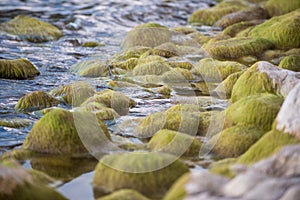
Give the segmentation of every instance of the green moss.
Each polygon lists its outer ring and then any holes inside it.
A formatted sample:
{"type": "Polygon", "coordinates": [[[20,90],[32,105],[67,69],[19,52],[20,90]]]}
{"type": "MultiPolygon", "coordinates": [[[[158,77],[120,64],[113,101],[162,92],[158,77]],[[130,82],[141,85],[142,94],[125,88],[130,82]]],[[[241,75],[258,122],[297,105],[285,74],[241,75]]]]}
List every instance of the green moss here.
{"type": "Polygon", "coordinates": [[[243,98],[229,106],[226,110],[226,122],[227,126],[235,125],[254,126],[260,129],[267,131],[271,129],[274,120],[283,102],[283,98],[279,97],[275,95],[265,93],[267,94],[259,94],[250,96],[243,98]]]}
{"type": "Polygon", "coordinates": [[[249,33],[244,33],[250,37],[257,38],[262,38],[268,40],[274,44],[275,44],[276,48],[280,49],[284,49],[299,48],[300,46],[300,22],[299,18],[300,14],[300,9],[297,10],[282,16],[274,17],[263,23],[251,29],[249,33]]]}
{"type": "Polygon", "coordinates": [[[21,59],[9,60],[0,60],[0,78],[13,79],[30,79],[40,74],[40,73],[36,68],[28,59],[22,58],[21,59]]]}
{"type": "Polygon", "coordinates": [[[221,160],[215,162],[210,165],[210,167],[209,171],[212,173],[221,175],[226,177],[231,178],[235,177],[235,173],[231,170],[231,166],[235,164],[236,164],[237,160],[236,158],[229,158],[221,160]]]}
{"type": "Polygon", "coordinates": [[[161,94],[167,97],[169,97],[171,94],[172,90],[167,86],[164,86],[160,87],[157,91],[157,93],[161,94]]]}
{"type": "Polygon", "coordinates": [[[134,46],[136,47],[132,47],[114,55],[110,63],[112,63],[111,64],[120,62],[125,61],[131,58],[138,58],[143,54],[151,50],[151,48],[142,46],[134,46]]]}
{"type": "MultiPolygon", "coordinates": [[[[42,153],[57,154],[86,154],[88,153],[81,140],[78,134],[74,119],[73,113],[66,110],[60,109],[54,109],[49,112],[36,122],[23,143],[22,148],[31,150],[42,153]]],[[[105,124],[98,118],[98,123],[106,137],[110,138],[108,131],[105,124]]],[[[89,116],[85,115],[88,121],[90,120],[89,116]]],[[[85,126],[89,126],[88,122],[85,126]]]]}
{"type": "Polygon", "coordinates": [[[167,42],[169,43],[165,43],[160,45],[156,47],[151,51],[151,55],[157,55],[162,57],[169,58],[176,56],[180,55],[179,54],[179,47],[173,43],[171,42],[167,42]]]}
{"type": "Polygon", "coordinates": [[[167,154],[161,153],[147,153],[137,152],[135,153],[123,153],[106,156],[101,159],[96,168],[93,183],[95,189],[106,192],[110,192],[121,189],[133,189],[150,198],[161,198],[174,182],[176,180],[183,174],[189,171],[187,167],[179,160],[177,158],[167,154]],[[123,171],[128,170],[130,171],[123,171]]]}
{"type": "Polygon", "coordinates": [[[297,72],[300,72],[300,55],[290,55],[292,56],[288,56],[282,59],[279,65],[279,67],[297,72]]]}
{"type": "Polygon", "coordinates": [[[282,15],[288,13],[297,9],[300,8],[300,2],[297,0],[268,0],[266,4],[265,3],[265,7],[268,12],[270,16],[282,15]]]}
{"type": "Polygon", "coordinates": [[[84,77],[96,77],[105,76],[109,75],[109,69],[108,64],[101,60],[86,60],[88,61],[83,61],[73,65],[71,71],[79,73],[77,74],[84,77]]]}
{"type": "Polygon", "coordinates": [[[187,35],[191,33],[197,32],[197,30],[193,28],[186,26],[176,26],[178,27],[174,27],[169,30],[182,34],[187,35]]]}
{"type": "Polygon", "coordinates": [[[137,46],[154,47],[164,43],[170,41],[171,37],[171,33],[168,29],[167,27],[154,23],[145,23],[147,24],[142,24],[137,26],[130,31],[125,37],[125,38],[121,44],[122,48],[126,49],[137,46]]]}
{"type": "Polygon", "coordinates": [[[235,84],[239,78],[244,72],[245,71],[239,71],[241,72],[237,72],[230,75],[216,87],[214,91],[217,92],[218,96],[227,98],[231,98],[231,96],[232,90],[235,84]]]}
{"type": "Polygon", "coordinates": [[[237,125],[226,129],[221,132],[210,139],[207,145],[212,147],[212,153],[213,153],[219,158],[233,158],[237,157],[241,155],[249,149],[265,132],[265,131],[260,129],[256,127],[249,127],[241,125],[237,125]]]}
{"type": "Polygon", "coordinates": [[[75,110],[91,112],[95,114],[97,117],[98,118],[102,120],[113,120],[121,116],[114,110],[115,109],[109,108],[105,105],[101,103],[95,102],[89,102],[75,109],[75,110]]]}
{"type": "Polygon", "coordinates": [[[124,61],[115,62],[111,63],[111,66],[115,68],[120,68],[126,70],[130,70],[130,71],[134,69],[138,62],[138,59],[136,58],[130,58],[124,61]]]}
{"type": "Polygon", "coordinates": [[[130,107],[134,107],[136,104],[137,103],[133,100],[124,95],[124,94],[107,89],[108,90],[104,90],[97,93],[93,96],[87,99],[81,106],[84,106],[90,103],[99,103],[104,105],[110,108],[113,108],[117,113],[121,115],[127,115],[130,107]]]}
{"type": "Polygon", "coordinates": [[[253,20],[251,21],[244,21],[233,24],[229,26],[223,30],[223,34],[228,35],[232,37],[236,36],[238,33],[250,27],[252,27],[260,24],[264,22],[264,20],[253,20]]]}
{"type": "Polygon", "coordinates": [[[55,106],[59,104],[59,101],[48,94],[42,91],[36,91],[29,93],[22,97],[18,102],[14,108],[16,111],[23,112],[29,112],[37,110],[39,110],[50,107],[55,106]]]}
{"type": "Polygon", "coordinates": [[[82,45],[84,47],[95,47],[100,46],[104,46],[106,45],[97,42],[91,41],[86,41],[88,42],[83,42],[82,45]]]}
{"type": "Polygon", "coordinates": [[[57,39],[63,36],[62,32],[59,29],[52,25],[48,23],[23,15],[18,15],[13,19],[0,25],[0,30],[4,31],[10,34],[16,35],[22,39],[29,40],[27,41],[34,42],[46,42],[52,40],[57,39]]]}
{"type": "Polygon", "coordinates": [[[123,189],[112,193],[112,194],[96,199],[97,200],[149,200],[149,199],[138,192],[134,190],[127,189],[123,189]]]}
{"type": "Polygon", "coordinates": [[[112,88],[124,88],[133,87],[137,87],[139,86],[135,84],[130,82],[124,81],[111,81],[108,83],[108,87],[109,86],[112,88]]]}
{"type": "Polygon", "coordinates": [[[206,110],[201,107],[197,105],[191,104],[180,104],[173,106],[166,111],[169,112],[194,112],[196,113],[201,112],[205,112],[206,110]]]}
{"type": "Polygon", "coordinates": [[[201,95],[206,95],[210,96],[218,85],[218,83],[211,82],[207,82],[201,81],[199,82],[191,84],[198,89],[201,93],[201,95]]]}
{"type": "Polygon", "coordinates": [[[0,126],[14,128],[22,128],[30,126],[32,123],[32,121],[27,119],[19,118],[15,118],[11,119],[7,118],[1,118],[0,121],[0,126]]]}
{"type": "Polygon", "coordinates": [[[151,62],[142,64],[138,64],[133,70],[133,74],[134,76],[143,75],[161,75],[166,72],[170,70],[170,69],[169,65],[165,62],[155,61],[151,62]]]}
{"type": "Polygon", "coordinates": [[[154,151],[163,152],[178,156],[195,157],[199,156],[200,149],[202,145],[202,142],[197,139],[196,138],[186,134],[170,130],[164,129],[163,129],[154,134],[154,135],[151,139],[148,144],[148,148],[149,148],[154,151]]]}
{"type": "Polygon", "coordinates": [[[185,186],[188,181],[189,181],[190,177],[190,173],[186,173],[177,180],[172,186],[165,196],[164,196],[163,200],[182,200],[184,199],[186,195],[186,191],[185,186]]]}
{"type": "Polygon", "coordinates": [[[193,75],[189,70],[180,68],[173,68],[169,71],[165,72],[162,76],[163,80],[165,83],[172,82],[181,82],[186,83],[190,81],[195,79],[193,75]]]}
{"type": "Polygon", "coordinates": [[[50,94],[56,97],[58,97],[62,99],[66,103],[76,107],[77,106],[78,106],[84,101],[88,98],[92,96],[95,92],[92,86],[90,85],[86,82],[82,82],[78,81],[80,82],[74,82],[70,84],[62,86],[58,88],[56,88],[50,91],[50,94]]]}
{"type": "Polygon", "coordinates": [[[165,61],[161,56],[155,55],[148,55],[148,52],[144,53],[146,54],[142,54],[138,61],[138,64],[144,64],[152,62],[165,62],[165,61]]]}
{"type": "Polygon", "coordinates": [[[222,60],[233,59],[237,59],[244,56],[258,56],[263,52],[266,50],[271,49],[274,47],[273,43],[268,40],[269,39],[257,38],[240,37],[238,38],[234,38],[226,40],[222,40],[214,42],[210,42],[206,44],[203,48],[208,51],[208,52],[213,58],[222,60]]]}
{"type": "Polygon", "coordinates": [[[178,61],[170,61],[167,63],[171,66],[169,67],[176,68],[180,68],[189,70],[193,68],[193,64],[189,63],[191,62],[182,61],[184,62],[178,61]]]}
{"type": "Polygon", "coordinates": [[[194,69],[192,71],[193,74],[203,77],[205,81],[220,82],[225,79],[230,75],[237,72],[242,71],[246,69],[246,66],[242,64],[236,62],[230,61],[220,61],[209,58],[208,58],[200,60],[197,64],[196,64],[194,69]]]}
{"type": "Polygon", "coordinates": [[[273,128],[273,130],[272,130],[267,133],[258,141],[246,152],[241,156],[238,162],[246,164],[252,164],[264,158],[266,158],[270,156],[282,148],[283,146],[292,144],[296,144],[300,142],[300,141],[295,138],[295,137],[285,133],[279,131],[273,128]]]}

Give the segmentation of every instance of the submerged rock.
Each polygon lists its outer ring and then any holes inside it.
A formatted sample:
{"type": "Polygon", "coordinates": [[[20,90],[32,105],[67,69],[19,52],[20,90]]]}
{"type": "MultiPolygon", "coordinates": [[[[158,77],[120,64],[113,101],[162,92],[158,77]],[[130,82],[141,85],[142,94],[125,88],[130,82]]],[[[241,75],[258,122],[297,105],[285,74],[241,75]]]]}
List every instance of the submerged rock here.
{"type": "Polygon", "coordinates": [[[300,55],[289,55],[291,56],[287,56],[283,58],[279,64],[279,67],[297,72],[300,72],[300,55]]]}
{"type": "Polygon", "coordinates": [[[0,25],[0,30],[4,31],[10,34],[16,35],[22,39],[29,40],[27,41],[34,42],[46,42],[48,41],[57,39],[63,36],[63,34],[59,29],[54,26],[50,24],[31,17],[23,15],[18,15],[13,19],[0,25]]]}
{"type": "Polygon", "coordinates": [[[48,94],[42,91],[35,91],[28,94],[27,94],[20,99],[14,108],[16,111],[23,112],[29,112],[39,110],[50,107],[55,106],[59,104],[59,101],[48,94]]]}
{"type": "Polygon", "coordinates": [[[270,16],[274,16],[281,15],[288,13],[297,9],[300,8],[300,2],[296,0],[268,0],[266,4],[265,3],[265,7],[268,12],[270,16]]]}
{"type": "Polygon", "coordinates": [[[9,60],[0,60],[0,78],[11,79],[30,79],[40,74],[40,73],[37,69],[28,59],[22,58],[21,59],[9,60]]]}
{"type": "Polygon", "coordinates": [[[94,189],[103,192],[110,192],[121,189],[133,189],[150,198],[161,198],[170,187],[180,176],[189,171],[189,169],[179,160],[177,158],[167,154],[159,153],[136,152],[134,153],[122,153],[110,155],[103,157],[98,164],[95,170],[95,174],[93,180],[94,189]]]}

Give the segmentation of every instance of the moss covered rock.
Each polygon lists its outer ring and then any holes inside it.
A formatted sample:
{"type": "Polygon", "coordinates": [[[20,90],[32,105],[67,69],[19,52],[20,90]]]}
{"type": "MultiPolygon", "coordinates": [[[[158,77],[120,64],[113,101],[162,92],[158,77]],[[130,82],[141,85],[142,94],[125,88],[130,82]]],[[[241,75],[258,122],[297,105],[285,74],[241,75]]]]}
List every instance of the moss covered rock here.
{"type": "Polygon", "coordinates": [[[279,64],[279,67],[297,72],[300,72],[300,55],[290,55],[292,56],[288,56],[284,58],[283,58],[279,64]]]}
{"type": "Polygon", "coordinates": [[[142,46],[136,46],[129,48],[114,55],[111,61],[111,64],[115,62],[118,62],[125,61],[131,58],[138,58],[145,53],[151,50],[153,48],[142,46]]]}
{"type": "Polygon", "coordinates": [[[93,180],[94,189],[106,192],[110,192],[121,189],[133,189],[150,198],[161,198],[164,194],[171,186],[175,180],[176,180],[183,174],[189,171],[188,169],[181,161],[170,155],[162,153],[148,153],[137,152],[135,153],[123,153],[106,156],[102,158],[96,168],[93,180]]]}
{"type": "Polygon", "coordinates": [[[229,178],[233,178],[235,175],[234,171],[231,168],[232,165],[236,164],[236,163],[238,159],[234,158],[225,158],[227,159],[220,160],[213,163],[209,166],[209,171],[212,173],[221,175],[229,178]]]}
{"type": "Polygon", "coordinates": [[[227,60],[227,59],[231,60],[240,58],[246,56],[258,56],[266,50],[271,49],[275,46],[274,45],[273,43],[267,39],[261,38],[260,38],[259,38],[237,37],[239,38],[234,38],[226,40],[223,40],[212,42],[207,43],[203,48],[207,51],[208,51],[209,55],[216,59],[223,60],[227,60]]]}
{"type": "Polygon", "coordinates": [[[165,83],[172,82],[184,82],[186,83],[190,81],[195,79],[193,75],[189,70],[180,68],[174,68],[176,69],[171,69],[171,70],[167,72],[162,75],[163,80],[165,83]]]}
{"type": "Polygon", "coordinates": [[[19,118],[10,118],[12,119],[6,118],[1,118],[0,121],[0,126],[14,128],[22,128],[30,126],[32,123],[32,121],[27,119],[19,118]]]}
{"type": "Polygon", "coordinates": [[[270,16],[274,16],[281,15],[285,14],[300,8],[300,2],[296,0],[268,0],[266,4],[265,3],[265,7],[268,12],[270,16]]]}
{"type": "Polygon", "coordinates": [[[247,67],[244,65],[237,62],[229,61],[219,61],[214,59],[208,58],[207,58],[200,60],[195,66],[195,67],[192,71],[193,74],[203,77],[205,81],[221,82],[221,81],[225,79],[230,75],[237,72],[245,70],[247,67]]]}
{"type": "Polygon", "coordinates": [[[154,134],[154,135],[151,139],[148,144],[148,148],[149,148],[154,151],[163,152],[178,156],[196,157],[199,156],[200,149],[202,144],[202,142],[194,137],[191,136],[186,134],[170,130],[164,129],[163,129],[154,134]]]}
{"type": "Polygon", "coordinates": [[[134,76],[143,75],[161,75],[166,72],[170,70],[168,63],[159,61],[155,61],[151,62],[142,64],[138,64],[133,70],[133,74],[134,76]]]}
{"type": "Polygon", "coordinates": [[[70,70],[78,73],[78,75],[85,77],[98,77],[105,76],[109,75],[109,69],[108,64],[101,60],[86,60],[88,61],[83,61],[78,63],[71,67],[73,68],[70,70]]]}
{"type": "Polygon", "coordinates": [[[4,31],[10,34],[16,35],[22,39],[29,40],[27,41],[34,42],[46,42],[52,40],[57,39],[64,35],[62,33],[58,28],[50,24],[31,17],[23,15],[18,15],[13,19],[0,25],[0,30],[4,31]]]}
{"type": "Polygon", "coordinates": [[[126,70],[130,70],[130,71],[134,69],[138,62],[138,59],[136,58],[130,58],[124,61],[120,61],[111,63],[111,66],[114,68],[120,68],[126,70]]]}
{"type": "Polygon", "coordinates": [[[126,189],[122,189],[117,191],[109,195],[99,198],[95,199],[98,200],[149,200],[149,199],[138,192],[134,190],[126,189]]]}
{"type": "Polygon", "coordinates": [[[185,184],[189,181],[190,177],[190,173],[187,173],[182,176],[175,182],[167,193],[164,197],[163,200],[183,200],[186,195],[186,193],[185,184]]]}
{"type": "Polygon", "coordinates": [[[29,93],[22,97],[18,102],[14,108],[16,111],[25,112],[29,112],[37,110],[39,110],[50,107],[55,106],[59,104],[59,101],[48,94],[42,91],[36,91],[29,93]]]}
{"type": "MultiPolygon", "coordinates": [[[[81,140],[81,139],[78,133],[74,118],[74,113],[61,109],[54,109],[49,112],[45,115],[38,121],[34,125],[30,132],[27,136],[22,147],[25,149],[33,150],[33,151],[41,153],[58,154],[67,154],[71,155],[82,154],[87,154],[87,151],[81,140]]],[[[105,125],[102,120],[96,118],[102,130],[98,131],[104,133],[106,137],[110,138],[108,131],[105,125]]],[[[87,120],[92,120],[87,114],[83,116],[85,116],[87,120]]],[[[89,126],[88,122],[85,126],[89,126]]]]}
{"type": "Polygon", "coordinates": [[[246,29],[260,24],[264,22],[266,20],[253,20],[249,21],[244,21],[233,24],[227,27],[223,30],[223,34],[228,35],[232,37],[234,37],[240,32],[246,29]]]}
{"type": "Polygon", "coordinates": [[[32,63],[27,59],[21,58],[22,59],[8,60],[0,60],[0,78],[11,79],[30,79],[40,74],[40,73],[32,63]]]}
{"type": "Polygon", "coordinates": [[[284,49],[299,48],[300,46],[300,34],[299,36],[300,28],[300,22],[299,18],[300,14],[300,9],[297,10],[282,16],[274,17],[250,30],[249,32],[244,34],[254,38],[263,38],[270,41],[271,42],[275,45],[277,49],[284,49]]]}
{"type": "Polygon", "coordinates": [[[249,5],[249,3],[245,1],[229,0],[225,0],[227,1],[223,1],[215,6],[210,8],[200,9],[196,11],[189,17],[188,22],[191,23],[198,23],[206,25],[213,25],[213,24],[224,16],[231,13],[241,10],[249,5]]]}
{"type": "Polygon", "coordinates": [[[300,81],[299,77],[299,73],[290,71],[291,70],[285,70],[277,67],[267,62],[262,61],[256,63],[251,67],[245,71],[237,81],[233,88],[232,93],[232,101],[234,102],[240,99],[254,94],[265,93],[272,93],[281,96],[285,97],[296,84],[300,81]]]}
{"type": "Polygon", "coordinates": [[[125,49],[132,47],[138,46],[153,47],[157,46],[166,42],[169,42],[171,38],[171,33],[168,29],[168,28],[159,24],[153,23],[144,23],[146,24],[142,24],[135,27],[126,35],[124,40],[123,41],[121,46],[125,49]]]}
{"type": "Polygon", "coordinates": [[[95,92],[94,88],[89,84],[87,82],[83,82],[79,81],[80,82],[74,82],[54,89],[50,91],[50,94],[61,99],[68,104],[72,105],[73,106],[78,106],[84,101],[88,98],[92,96],[95,92]]]}
{"type": "Polygon", "coordinates": [[[189,63],[191,62],[183,61],[170,61],[167,63],[171,66],[169,67],[176,68],[180,68],[189,70],[193,68],[193,64],[189,63]]]}
{"type": "Polygon", "coordinates": [[[162,57],[169,58],[176,56],[178,56],[180,51],[178,46],[171,42],[167,42],[169,43],[165,43],[158,46],[154,48],[151,52],[152,55],[158,55],[162,57]]]}

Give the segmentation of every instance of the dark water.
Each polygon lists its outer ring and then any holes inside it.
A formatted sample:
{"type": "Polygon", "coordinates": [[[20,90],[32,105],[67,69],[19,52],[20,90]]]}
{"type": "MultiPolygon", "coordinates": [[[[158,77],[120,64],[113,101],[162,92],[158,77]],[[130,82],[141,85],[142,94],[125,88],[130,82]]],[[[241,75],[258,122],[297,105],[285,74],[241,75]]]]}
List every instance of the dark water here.
{"type": "MultiPolygon", "coordinates": [[[[130,0],[126,1],[122,0],[108,0],[104,1],[98,0],[0,0],[0,23],[7,21],[20,14],[23,14],[38,18],[59,27],[63,31],[64,36],[58,40],[50,42],[37,44],[24,41],[18,41],[16,37],[0,34],[0,59],[11,59],[23,57],[27,58],[38,67],[41,75],[32,80],[12,80],[0,79],[0,118],[23,118],[35,121],[41,116],[37,113],[29,113],[23,114],[15,113],[13,108],[19,99],[26,93],[37,90],[49,91],[55,87],[77,80],[82,79],[73,74],[68,71],[71,66],[80,61],[94,57],[105,59],[110,59],[112,55],[120,51],[120,44],[126,33],[133,27],[139,24],[147,22],[156,22],[169,27],[173,27],[181,25],[186,25],[187,18],[192,12],[200,7],[206,7],[215,2],[208,0],[151,0],[130,0]],[[101,43],[105,45],[93,48],[82,47],[80,44],[86,41],[92,41],[101,43]]],[[[32,126],[22,129],[16,129],[0,127],[0,154],[9,149],[21,144],[32,126]]],[[[85,199],[92,199],[92,194],[90,183],[92,172],[82,175],[73,181],[62,186],[58,189],[67,196],[73,199],[83,199],[83,197],[71,191],[77,191],[75,187],[82,188],[87,188],[83,194],[85,199]]],[[[167,100],[155,100],[145,101],[137,96],[135,98],[144,109],[146,115],[150,112],[168,107],[172,104],[167,100]]],[[[96,84],[102,87],[108,80],[98,78],[96,84]]]]}

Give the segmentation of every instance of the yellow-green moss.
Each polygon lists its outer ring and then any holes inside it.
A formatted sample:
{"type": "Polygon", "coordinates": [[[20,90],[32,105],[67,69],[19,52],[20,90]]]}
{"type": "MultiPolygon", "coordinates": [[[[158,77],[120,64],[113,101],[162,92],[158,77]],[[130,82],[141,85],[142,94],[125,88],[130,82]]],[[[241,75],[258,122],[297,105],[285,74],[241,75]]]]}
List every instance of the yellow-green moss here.
{"type": "Polygon", "coordinates": [[[111,61],[111,64],[117,62],[115,63],[125,61],[131,58],[138,58],[143,54],[151,50],[151,48],[150,47],[138,46],[134,46],[136,47],[132,47],[114,55],[111,61]]]}
{"type": "Polygon", "coordinates": [[[215,162],[210,165],[209,170],[212,173],[221,175],[226,177],[231,178],[235,177],[235,173],[231,170],[231,166],[235,164],[237,164],[236,163],[238,159],[234,158],[229,158],[221,160],[215,162]]]}
{"type": "Polygon", "coordinates": [[[246,69],[246,66],[242,64],[232,61],[220,61],[209,58],[207,58],[200,60],[195,66],[195,67],[192,71],[193,74],[203,77],[206,81],[220,82],[225,79],[230,75],[236,72],[242,71],[246,69]]]}
{"type": "Polygon", "coordinates": [[[167,86],[164,86],[160,87],[157,91],[157,93],[161,94],[167,97],[169,97],[171,94],[172,90],[167,86]]]}
{"type": "Polygon", "coordinates": [[[84,47],[95,47],[100,46],[104,46],[106,45],[97,42],[91,41],[86,41],[88,42],[83,42],[82,45],[84,47]]]}
{"type": "MultiPolygon", "coordinates": [[[[75,123],[73,113],[66,110],[60,109],[53,109],[36,122],[24,141],[22,148],[32,150],[36,152],[54,154],[87,154],[87,151],[82,142],[78,134],[75,123]]],[[[109,138],[109,134],[105,124],[99,118],[98,121],[103,133],[109,138]]]]}
{"type": "Polygon", "coordinates": [[[27,126],[31,125],[32,121],[27,119],[19,118],[11,118],[13,119],[5,118],[1,118],[0,121],[0,126],[14,128],[20,128],[29,127],[27,126]]]}
{"type": "Polygon", "coordinates": [[[165,83],[172,82],[181,82],[186,83],[190,81],[195,79],[193,75],[189,70],[180,68],[173,68],[169,71],[168,71],[162,75],[163,80],[165,83]]]}
{"type": "Polygon", "coordinates": [[[0,30],[4,31],[11,34],[16,35],[22,39],[29,40],[27,41],[34,42],[44,42],[60,38],[60,37],[64,35],[62,33],[59,29],[52,25],[48,23],[23,15],[18,15],[13,19],[0,25],[0,30]]]}
{"type": "Polygon", "coordinates": [[[138,192],[134,190],[127,189],[123,189],[112,193],[112,194],[99,198],[95,199],[98,200],[151,200],[149,199],[138,192]]]}
{"type": "Polygon", "coordinates": [[[0,78],[13,79],[28,79],[33,78],[41,73],[36,69],[36,68],[28,59],[22,58],[21,59],[9,60],[0,60],[0,78]]]}
{"type": "Polygon", "coordinates": [[[279,65],[279,67],[297,72],[300,72],[300,55],[290,55],[292,56],[288,56],[282,59],[279,65]]]}
{"type": "Polygon", "coordinates": [[[151,55],[157,55],[162,57],[169,58],[176,56],[180,55],[179,54],[179,47],[173,43],[171,42],[167,42],[169,43],[165,43],[160,45],[156,47],[151,51],[151,55]]]}
{"type": "Polygon", "coordinates": [[[252,164],[264,158],[266,158],[270,156],[279,150],[284,146],[287,145],[300,143],[300,141],[295,138],[295,137],[285,133],[279,131],[274,128],[272,130],[267,133],[258,141],[246,152],[242,155],[238,161],[238,162],[246,164],[252,164]]]}
{"type": "Polygon", "coordinates": [[[265,3],[265,7],[268,12],[270,16],[274,16],[281,15],[288,13],[297,9],[300,8],[300,1],[296,0],[268,0],[266,4],[265,3]]]}
{"type": "Polygon", "coordinates": [[[78,81],[80,82],[74,82],[70,84],[62,86],[58,88],[56,88],[50,91],[50,94],[56,97],[58,97],[60,98],[68,104],[72,105],[73,106],[78,106],[84,101],[88,98],[92,96],[95,92],[93,87],[86,82],[82,82],[78,81]]]}
{"type": "Polygon", "coordinates": [[[201,81],[191,84],[198,89],[201,93],[201,95],[209,95],[207,96],[211,95],[218,85],[218,83],[210,82],[201,81]]]}
{"type": "Polygon", "coordinates": [[[173,106],[166,111],[169,112],[197,112],[195,113],[201,112],[205,112],[206,110],[201,107],[197,105],[191,104],[180,104],[173,106]]]}
{"type": "Polygon", "coordinates": [[[154,47],[164,43],[170,41],[171,37],[171,33],[168,29],[167,27],[154,23],[145,23],[147,24],[142,24],[135,27],[125,36],[125,38],[121,44],[122,48],[126,49],[137,46],[154,47]]]}
{"type": "Polygon", "coordinates": [[[250,27],[252,27],[260,24],[264,22],[264,20],[254,20],[250,21],[244,21],[237,23],[234,24],[229,26],[223,30],[223,34],[228,35],[232,37],[236,36],[238,33],[250,27]]]}
{"type": "Polygon", "coordinates": [[[27,94],[20,99],[14,108],[16,111],[23,112],[29,112],[37,110],[39,110],[50,107],[55,106],[59,104],[59,101],[48,94],[42,91],[35,91],[28,94],[27,94]]]}
{"type": "Polygon", "coordinates": [[[130,71],[134,69],[138,62],[138,59],[136,58],[130,58],[124,61],[115,62],[111,63],[111,66],[115,68],[120,68],[126,70],[130,70],[130,71]]]}
{"type": "Polygon", "coordinates": [[[142,54],[138,61],[138,64],[144,64],[152,62],[165,62],[165,61],[161,56],[155,55],[148,55],[147,51],[145,54],[142,54]]]}
{"type": "Polygon", "coordinates": [[[167,63],[171,66],[169,67],[176,68],[180,68],[189,70],[193,68],[193,64],[189,63],[191,62],[182,61],[184,62],[178,61],[170,61],[167,63]]]}
{"type": "Polygon", "coordinates": [[[115,154],[103,157],[98,164],[95,170],[95,174],[93,180],[94,190],[101,190],[105,192],[110,192],[121,189],[133,189],[150,198],[161,198],[165,193],[178,178],[189,170],[181,161],[170,155],[162,153],[155,153],[138,152],[134,153],[125,153],[115,154]],[[131,171],[122,171],[117,169],[128,169],[131,171]],[[166,166],[163,163],[171,163],[166,166]]]}
{"type": "Polygon", "coordinates": [[[297,10],[282,16],[274,17],[250,30],[250,32],[243,34],[255,38],[262,38],[268,40],[274,44],[275,44],[276,48],[280,49],[284,49],[299,48],[300,46],[300,19],[299,21],[300,13],[300,9],[297,10]]]}
{"type": "Polygon", "coordinates": [[[244,56],[258,56],[263,52],[266,50],[274,48],[274,44],[267,39],[261,38],[237,37],[239,38],[233,38],[225,40],[222,40],[214,42],[210,42],[208,43],[203,47],[213,58],[222,60],[231,59],[237,59],[244,56]]]}
{"type": "Polygon", "coordinates": [[[200,149],[202,145],[202,142],[194,137],[191,136],[186,134],[170,130],[164,129],[163,129],[154,134],[154,135],[151,139],[148,144],[148,148],[149,148],[154,151],[163,152],[178,156],[195,157],[199,156],[200,149]]]}
{"type": "Polygon", "coordinates": [[[189,181],[190,177],[190,173],[186,173],[177,180],[172,186],[164,197],[163,200],[183,200],[186,195],[186,191],[185,186],[188,181],[189,181]]]}
{"type": "Polygon", "coordinates": [[[78,75],[85,77],[96,77],[105,76],[109,75],[109,68],[107,64],[104,61],[100,60],[86,60],[88,61],[83,61],[78,63],[71,67],[73,68],[70,70],[78,73],[78,75]]]}
{"type": "Polygon", "coordinates": [[[168,63],[164,62],[156,61],[151,62],[142,64],[138,64],[133,70],[133,74],[134,76],[143,75],[161,75],[166,72],[170,70],[168,63]]]}
{"type": "Polygon", "coordinates": [[[169,30],[182,34],[186,35],[194,32],[197,32],[197,30],[193,28],[186,26],[176,26],[178,27],[174,27],[169,30]]]}

